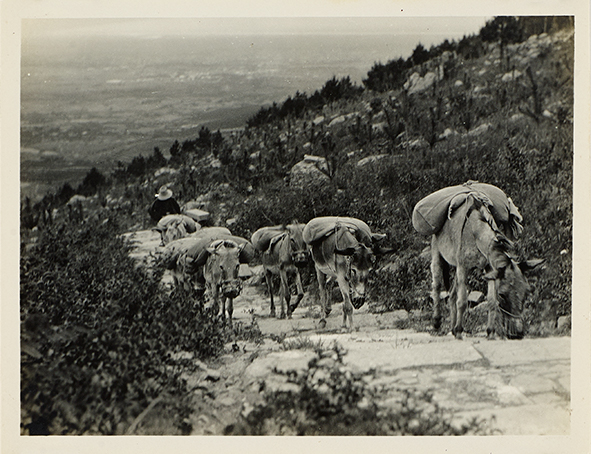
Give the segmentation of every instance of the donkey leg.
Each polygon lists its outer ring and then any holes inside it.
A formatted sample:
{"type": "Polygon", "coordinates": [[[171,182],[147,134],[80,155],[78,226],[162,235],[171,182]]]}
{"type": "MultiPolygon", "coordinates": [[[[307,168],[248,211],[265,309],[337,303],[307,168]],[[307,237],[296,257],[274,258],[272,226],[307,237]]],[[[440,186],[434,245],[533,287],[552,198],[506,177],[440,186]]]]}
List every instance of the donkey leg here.
{"type": "Polygon", "coordinates": [[[343,327],[347,329],[347,320],[349,320],[349,328],[353,330],[353,306],[351,302],[349,291],[349,286],[347,281],[345,277],[339,275],[337,278],[338,285],[340,290],[343,297],[343,327]]]}
{"type": "Polygon", "coordinates": [[[455,299],[456,303],[456,318],[455,323],[453,326],[452,332],[457,339],[461,339],[462,337],[463,328],[462,324],[463,316],[467,306],[467,295],[468,295],[466,283],[466,271],[464,267],[458,266],[456,270],[456,278],[454,284],[457,294],[455,299]]]}
{"type": "Polygon", "coordinates": [[[280,289],[280,318],[282,319],[286,318],[286,305],[289,314],[289,304],[290,298],[289,289],[286,270],[282,269],[280,271],[280,282],[281,280],[280,289]]]}
{"type": "Polygon", "coordinates": [[[289,308],[289,314],[293,313],[300,303],[304,296],[304,292],[300,274],[298,270],[296,268],[295,275],[297,291],[297,297],[295,303],[290,305],[289,308]]]}
{"type": "Polygon", "coordinates": [[[431,298],[433,302],[433,312],[432,321],[434,330],[439,330],[441,326],[442,315],[441,314],[441,292],[444,288],[443,263],[443,259],[438,252],[435,251],[432,244],[432,258],[431,265],[432,283],[431,298]]]}
{"type": "Polygon", "coordinates": [[[326,280],[326,276],[317,268],[316,270],[320,296],[321,310],[321,319],[319,323],[321,329],[325,328],[326,324],[326,318],[330,312],[330,310],[327,310],[327,303],[326,280]]]}
{"type": "Polygon", "coordinates": [[[268,290],[270,297],[270,314],[271,318],[276,316],[275,304],[274,304],[272,288],[272,273],[266,269],[265,274],[265,278],[267,285],[268,290]]]}
{"type": "Polygon", "coordinates": [[[227,302],[228,322],[230,328],[232,328],[233,307],[233,299],[228,297],[227,302]]]}
{"type": "Polygon", "coordinates": [[[450,317],[450,325],[452,333],[457,323],[457,313],[458,309],[457,300],[458,296],[457,287],[456,282],[457,284],[457,276],[453,283],[449,291],[448,297],[448,301],[450,317]]]}
{"type": "Polygon", "coordinates": [[[492,339],[495,337],[495,328],[497,312],[496,309],[498,305],[496,297],[496,283],[494,279],[488,280],[487,289],[487,301],[489,305],[487,321],[487,338],[492,339]]]}
{"type": "Polygon", "coordinates": [[[218,285],[212,285],[210,288],[211,292],[210,296],[212,301],[212,312],[215,318],[216,317],[221,316],[223,320],[225,316],[224,311],[222,306],[222,311],[220,315],[220,311],[219,290],[217,286],[218,285]]]}

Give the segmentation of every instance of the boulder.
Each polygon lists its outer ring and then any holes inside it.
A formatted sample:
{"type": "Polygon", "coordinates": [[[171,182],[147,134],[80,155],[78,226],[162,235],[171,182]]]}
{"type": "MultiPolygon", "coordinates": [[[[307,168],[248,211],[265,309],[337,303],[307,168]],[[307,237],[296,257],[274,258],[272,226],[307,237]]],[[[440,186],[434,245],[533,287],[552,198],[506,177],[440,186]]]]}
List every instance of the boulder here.
{"type": "Polygon", "coordinates": [[[427,72],[423,78],[417,73],[413,73],[410,77],[408,81],[404,84],[404,88],[407,90],[409,95],[422,92],[429,88],[434,84],[437,79],[436,73],[432,72],[427,72]]]}
{"type": "Polygon", "coordinates": [[[311,185],[315,185],[328,183],[330,179],[328,175],[328,167],[325,158],[316,156],[305,155],[304,160],[299,162],[293,166],[290,172],[290,185],[297,187],[305,187],[311,185]]]}
{"type": "Polygon", "coordinates": [[[197,222],[201,222],[208,221],[210,218],[210,213],[199,209],[194,208],[194,209],[185,210],[183,213],[185,216],[189,217],[195,221],[197,222]]]}
{"type": "Polygon", "coordinates": [[[378,154],[380,155],[375,155],[369,156],[358,161],[357,163],[357,167],[363,167],[367,165],[382,162],[386,159],[392,156],[388,154],[378,154]]]}

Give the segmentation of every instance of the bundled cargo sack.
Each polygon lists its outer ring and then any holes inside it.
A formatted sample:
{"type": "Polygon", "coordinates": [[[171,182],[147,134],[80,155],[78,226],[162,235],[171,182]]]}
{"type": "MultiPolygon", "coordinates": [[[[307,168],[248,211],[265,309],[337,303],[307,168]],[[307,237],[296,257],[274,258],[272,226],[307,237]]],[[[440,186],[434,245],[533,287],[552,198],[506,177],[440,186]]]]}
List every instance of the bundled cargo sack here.
{"type": "Polygon", "coordinates": [[[321,240],[326,236],[336,232],[337,234],[337,247],[340,243],[338,238],[350,234],[354,236],[356,240],[364,244],[368,247],[372,247],[372,235],[371,230],[365,222],[354,218],[344,217],[326,216],[328,217],[320,217],[312,219],[305,227],[302,234],[304,242],[311,245],[321,240]]]}
{"type": "Polygon", "coordinates": [[[414,207],[412,215],[412,224],[416,231],[424,235],[432,235],[438,233],[453,211],[463,204],[469,194],[476,196],[487,206],[496,222],[502,226],[507,236],[514,240],[521,234],[522,228],[521,223],[523,219],[514,203],[502,190],[492,185],[473,181],[469,181],[464,184],[441,189],[420,200],[414,207]]]}
{"type": "Polygon", "coordinates": [[[231,231],[224,227],[219,227],[205,227],[198,230],[192,234],[191,233],[191,237],[196,238],[214,238],[220,235],[232,235],[231,231]]]}
{"type": "Polygon", "coordinates": [[[275,226],[263,227],[254,232],[251,238],[251,242],[254,248],[258,251],[263,252],[269,249],[271,243],[275,241],[287,233],[287,229],[282,225],[277,225],[275,226]]]}
{"type": "Polygon", "coordinates": [[[182,226],[187,233],[192,233],[200,229],[202,226],[190,217],[185,215],[179,214],[169,214],[171,215],[166,215],[161,218],[158,223],[153,229],[160,232],[165,232],[168,228],[173,227],[177,227],[182,226]]]}
{"type": "Polygon", "coordinates": [[[214,242],[221,240],[227,240],[235,242],[238,246],[244,245],[239,257],[239,263],[250,263],[254,257],[255,253],[253,246],[249,241],[243,238],[232,235],[221,234],[211,237],[201,238],[197,238],[193,245],[187,250],[187,255],[194,259],[193,265],[197,267],[204,265],[209,255],[207,248],[211,246],[214,242]]]}
{"type": "Polygon", "coordinates": [[[173,269],[177,260],[181,256],[186,256],[191,258],[191,272],[195,272],[197,268],[203,266],[206,262],[209,255],[208,248],[217,241],[224,240],[228,240],[235,243],[239,246],[244,245],[240,253],[239,260],[240,264],[247,264],[251,262],[255,254],[252,244],[246,239],[228,234],[221,230],[215,231],[214,229],[201,237],[193,236],[173,241],[166,246],[162,254],[162,263],[165,268],[169,269],[173,269]]]}

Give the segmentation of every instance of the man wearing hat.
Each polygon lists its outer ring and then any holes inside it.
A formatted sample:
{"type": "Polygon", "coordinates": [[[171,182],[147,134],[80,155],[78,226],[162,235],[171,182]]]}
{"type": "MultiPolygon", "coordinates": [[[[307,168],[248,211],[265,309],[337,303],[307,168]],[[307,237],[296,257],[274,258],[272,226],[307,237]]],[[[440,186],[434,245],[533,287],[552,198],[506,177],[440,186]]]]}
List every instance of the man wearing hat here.
{"type": "Polygon", "coordinates": [[[151,206],[149,210],[149,214],[154,221],[157,222],[164,216],[170,214],[181,214],[180,206],[172,196],[173,194],[171,190],[165,185],[159,189],[159,193],[155,195],[156,199],[151,206]]]}

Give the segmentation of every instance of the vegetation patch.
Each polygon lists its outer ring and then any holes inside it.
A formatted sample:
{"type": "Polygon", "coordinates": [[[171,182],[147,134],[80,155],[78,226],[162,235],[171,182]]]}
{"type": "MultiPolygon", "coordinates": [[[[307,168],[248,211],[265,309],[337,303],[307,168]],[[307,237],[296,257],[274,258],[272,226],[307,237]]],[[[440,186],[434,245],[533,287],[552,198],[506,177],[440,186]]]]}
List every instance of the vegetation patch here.
{"type": "Polygon", "coordinates": [[[380,389],[371,385],[371,376],[352,372],[343,365],[342,359],[345,352],[337,345],[318,353],[310,362],[307,371],[297,374],[292,372],[288,377],[288,382],[295,386],[265,394],[264,402],[243,413],[239,421],[226,427],[225,434],[230,435],[423,435],[490,435],[492,430],[486,421],[475,418],[466,423],[456,424],[452,422],[453,414],[440,407],[432,398],[432,393],[405,389],[397,391],[384,402],[384,395],[380,389]]]}
{"type": "Polygon", "coordinates": [[[186,431],[181,416],[190,413],[184,382],[179,378],[187,364],[172,357],[172,352],[191,351],[200,359],[213,358],[223,350],[225,335],[221,324],[192,300],[178,295],[171,297],[160,285],[162,273],[156,270],[150,273],[136,265],[128,255],[129,247],[117,235],[117,226],[107,220],[99,223],[65,224],[45,229],[34,250],[21,261],[21,337],[22,347],[21,366],[22,431],[31,434],[125,434],[138,416],[156,399],[173,417],[171,424],[180,433],[186,431]]]}

